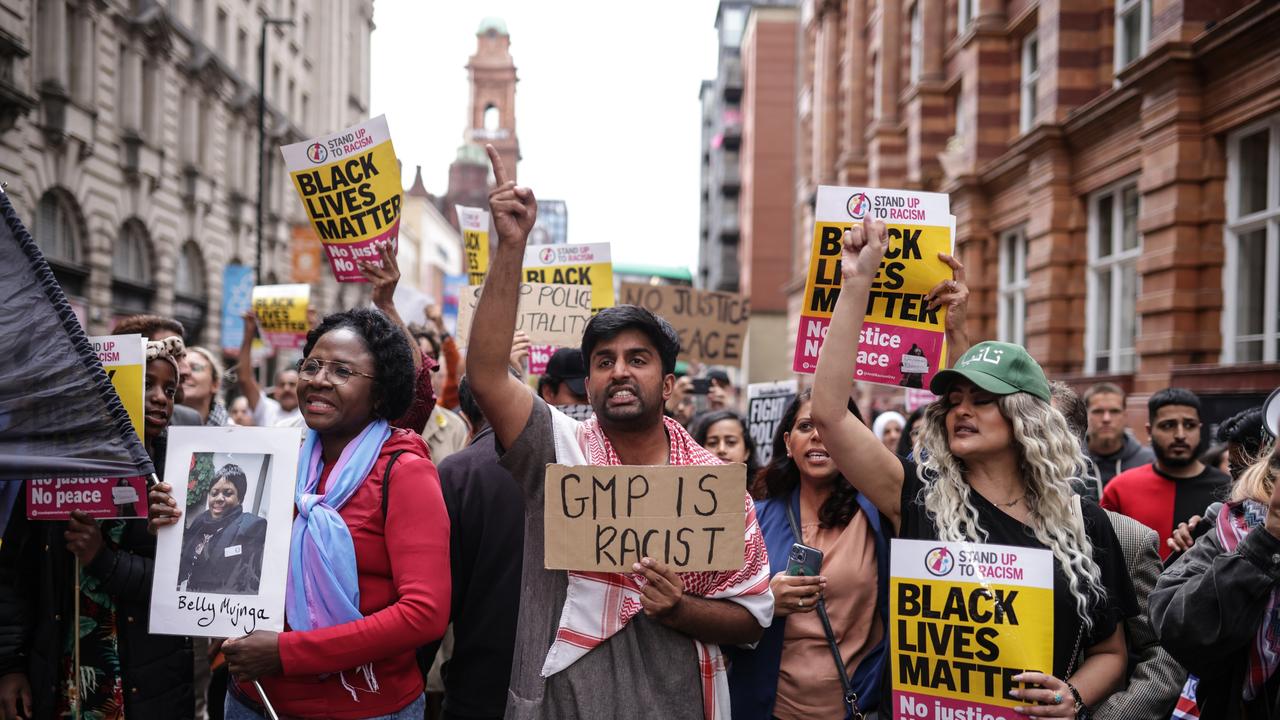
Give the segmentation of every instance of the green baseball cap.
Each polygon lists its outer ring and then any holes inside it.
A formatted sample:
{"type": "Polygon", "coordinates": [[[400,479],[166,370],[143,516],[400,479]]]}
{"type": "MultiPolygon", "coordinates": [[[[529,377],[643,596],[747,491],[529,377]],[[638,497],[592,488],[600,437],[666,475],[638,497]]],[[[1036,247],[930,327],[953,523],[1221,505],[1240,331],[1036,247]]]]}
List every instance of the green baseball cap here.
{"type": "Polygon", "coordinates": [[[945,395],[957,380],[964,379],[989,392],[999,395],[1006,395],[1024,391],[1050,403],[1051,395],[1049,385],[1041,367],[1021,346],[1004,342],[986,341],[971,347],[951,368],[939,372],[931,379],[930,390],[936,395],[945,395]]]}

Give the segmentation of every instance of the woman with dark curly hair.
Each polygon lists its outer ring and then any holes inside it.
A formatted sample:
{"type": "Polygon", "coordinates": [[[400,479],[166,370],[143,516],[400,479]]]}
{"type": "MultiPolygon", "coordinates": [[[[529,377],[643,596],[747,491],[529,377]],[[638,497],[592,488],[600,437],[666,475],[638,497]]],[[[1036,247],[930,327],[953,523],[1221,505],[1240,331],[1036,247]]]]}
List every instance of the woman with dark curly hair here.
{"type": "MultiPolygon", "coordinates": [[[[789,405],[774,436],[772,461],[761,471],[755,490],[765,498],[756,502],[758,520],[768,548],[774,600],[774,621],[753,651],[731,650],[730,684],[733,718],[776,718],[845,717],[844,693],[853,691],[859,709],[866,713],[877,707],[886,652],[888,605],[888,544],[882,528],[889,527],[875,507],[849,484],[833,463],[810,417],[811,396],[806,390],[789,405]],[[788,568],[792,547],[795,542],[823,552],[819,576],[791,575],[788,568]]],[[[862,421],[856,405],[850,400],[849,412],[862,421]]]]}
{"type": "MultiPolygon", "coordinates": [[[[258,679],[279,715],[302,718],[422,718],[425,705],[422,680],[414,650],[442,637],[449,613],[448,520],[435,467],[419,434],[389,426],[388,419],[403,415],[413,398],[415,372],[410,344],[401,330],[379,310],[359,308],[330,315],[309,333],[299,368],[298,396],[307,428],[300,454],[286,602],[286,632],[257,631],[223,644],[230,672],[240,682],[229,689],[225,713],[227,720],[264,717],[265,712],[252,681],[258,679]]],[[[176,515],[164,495],[152,494],[152,515],[156,525],[176,515]]]]}
{"type": "Polygon", "coordinates": [[[747,467],[747,485],[752,485],[758,470],[758,464],[756,458],[756,445],[748,430],[746,422],[737,412],[730,410],[710,411],[697,419],[693,433],[695,441],[720,459],[727,463],[744,463],[747,467]]]}

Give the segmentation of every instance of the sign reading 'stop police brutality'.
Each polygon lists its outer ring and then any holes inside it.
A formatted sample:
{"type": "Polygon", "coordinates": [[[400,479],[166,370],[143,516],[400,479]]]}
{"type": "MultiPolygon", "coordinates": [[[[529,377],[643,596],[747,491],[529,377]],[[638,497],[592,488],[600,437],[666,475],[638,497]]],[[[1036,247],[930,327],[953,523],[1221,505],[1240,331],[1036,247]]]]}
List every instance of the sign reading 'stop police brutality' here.
{"type": "Polygon", "coordinates": [[[308,216],[322,243],[336,278],[339,282],[366,282],[356,263],[366,260],[378,261],[377,241],[397,241],[401,210],[400,171],[384,115],[335,133],[282,147],[285,163],[308,216]]]}
{"type": "Polygon", "coordinates": [[[1028,702],[1010,696],[1008,691],[1025,687],[1013,677],[1029,671],[1052,674],[1054,605],[1053,598],[1053,556],[1049,550],[997,545],[894,539],[891,546],[890,625],[892,700],[891,717],[900,720],[1012,720],[1022,717],[1012,709],[1028,702]]]}
{"type": "Polygon", "coordinates": [[[843,231],[869,217],[886,223],[889,244],[868,298],[865,322],[860,336],[855,373],[855,380],[916,388],[927,387],[930,379],[939,369],[943,358],[946,308],[929,309],[925,297],[938,283],[951,277],[952,270],[938,258],[938,253],[951,253],[953,233],[947,194],[865,188],[820,186],[818,190],[811,253],[793,363],[794,372],[813,373],[841,287],[840,263],[843,231]]]}

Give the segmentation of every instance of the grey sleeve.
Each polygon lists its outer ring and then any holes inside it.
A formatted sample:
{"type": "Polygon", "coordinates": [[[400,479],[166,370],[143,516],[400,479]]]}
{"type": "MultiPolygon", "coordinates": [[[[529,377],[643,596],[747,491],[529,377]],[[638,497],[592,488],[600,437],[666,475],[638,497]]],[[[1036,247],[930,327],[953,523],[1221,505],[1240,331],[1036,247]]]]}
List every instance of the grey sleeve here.
{"type": "Polygon", "coordinates": [[[1187,669],[1198,674],[1207,674],[1219,670],[1222,663],[1235,661],[1255,637],[1272,591],[1280,580],[1280,542],[1262,526],[1251,531],[1233,552],[1225,553],[1214,530],[1202,535],[1191,548],[1159,578],[1155,591],[1150,595],[1150,618],[1164,648],[1187,669]]]}
{"type": "Polygon", "coordinates": [[[555,450],[550,407],[536,396],[526,426],[510,448],[504,448],[495,440],[495,446],[498,452],[500,465],[509,471],[522,489],[526,502],[542,503],[546,464],[555,463],[555,450]]]}
{"type": "Polygon", "coordinates": [[[1148,599],[1161,574],[1162,564],[1157,548],[1159,537],[1154,531],[1144,528],[1145,532],[1139,551],[1129,568],[1141,613],[1125,623],[1129,652],[1138,658],[1126,688],[1112,695],[1094,709],[1093,717],[1097,720],[1127,720],[1131,718],[1154,718],[1168,715],[1178,697],[1187,673],[1160,644],[1148,615],[1148,599]]]}

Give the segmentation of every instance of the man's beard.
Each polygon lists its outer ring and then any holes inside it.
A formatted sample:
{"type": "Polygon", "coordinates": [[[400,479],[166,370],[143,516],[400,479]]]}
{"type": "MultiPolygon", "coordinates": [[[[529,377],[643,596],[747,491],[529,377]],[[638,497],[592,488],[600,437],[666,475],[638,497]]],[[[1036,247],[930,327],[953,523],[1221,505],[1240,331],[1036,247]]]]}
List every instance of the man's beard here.
{"type": "Polygon", "coordinates": [[[1197,459],[1196,455],[1193,447],[1191,453],[1185,458],[1171,456],[1159,443],[1152,442],[1152,449],[1159,464],[1164,467],[1171,468],[1184,468],[1194,463],[1197,459]]]}
{"type": "MultiPolygon", "coordinates": [[[[653,408],[639,386],[634,384],[625,384],[610,387],[601,398],[592,403],[597,418],[602,424],[625,430],[636,430],[651,424],[661,416],[661,412],[653,413],[653,408]],[[631,391],[636,400],[635,404],[623,407],[610,407],[608,401],[613,392],[621,388],[625,388],[631,391]]],[[[656,407],[661,408],[660,402],[656,407]]]]}

